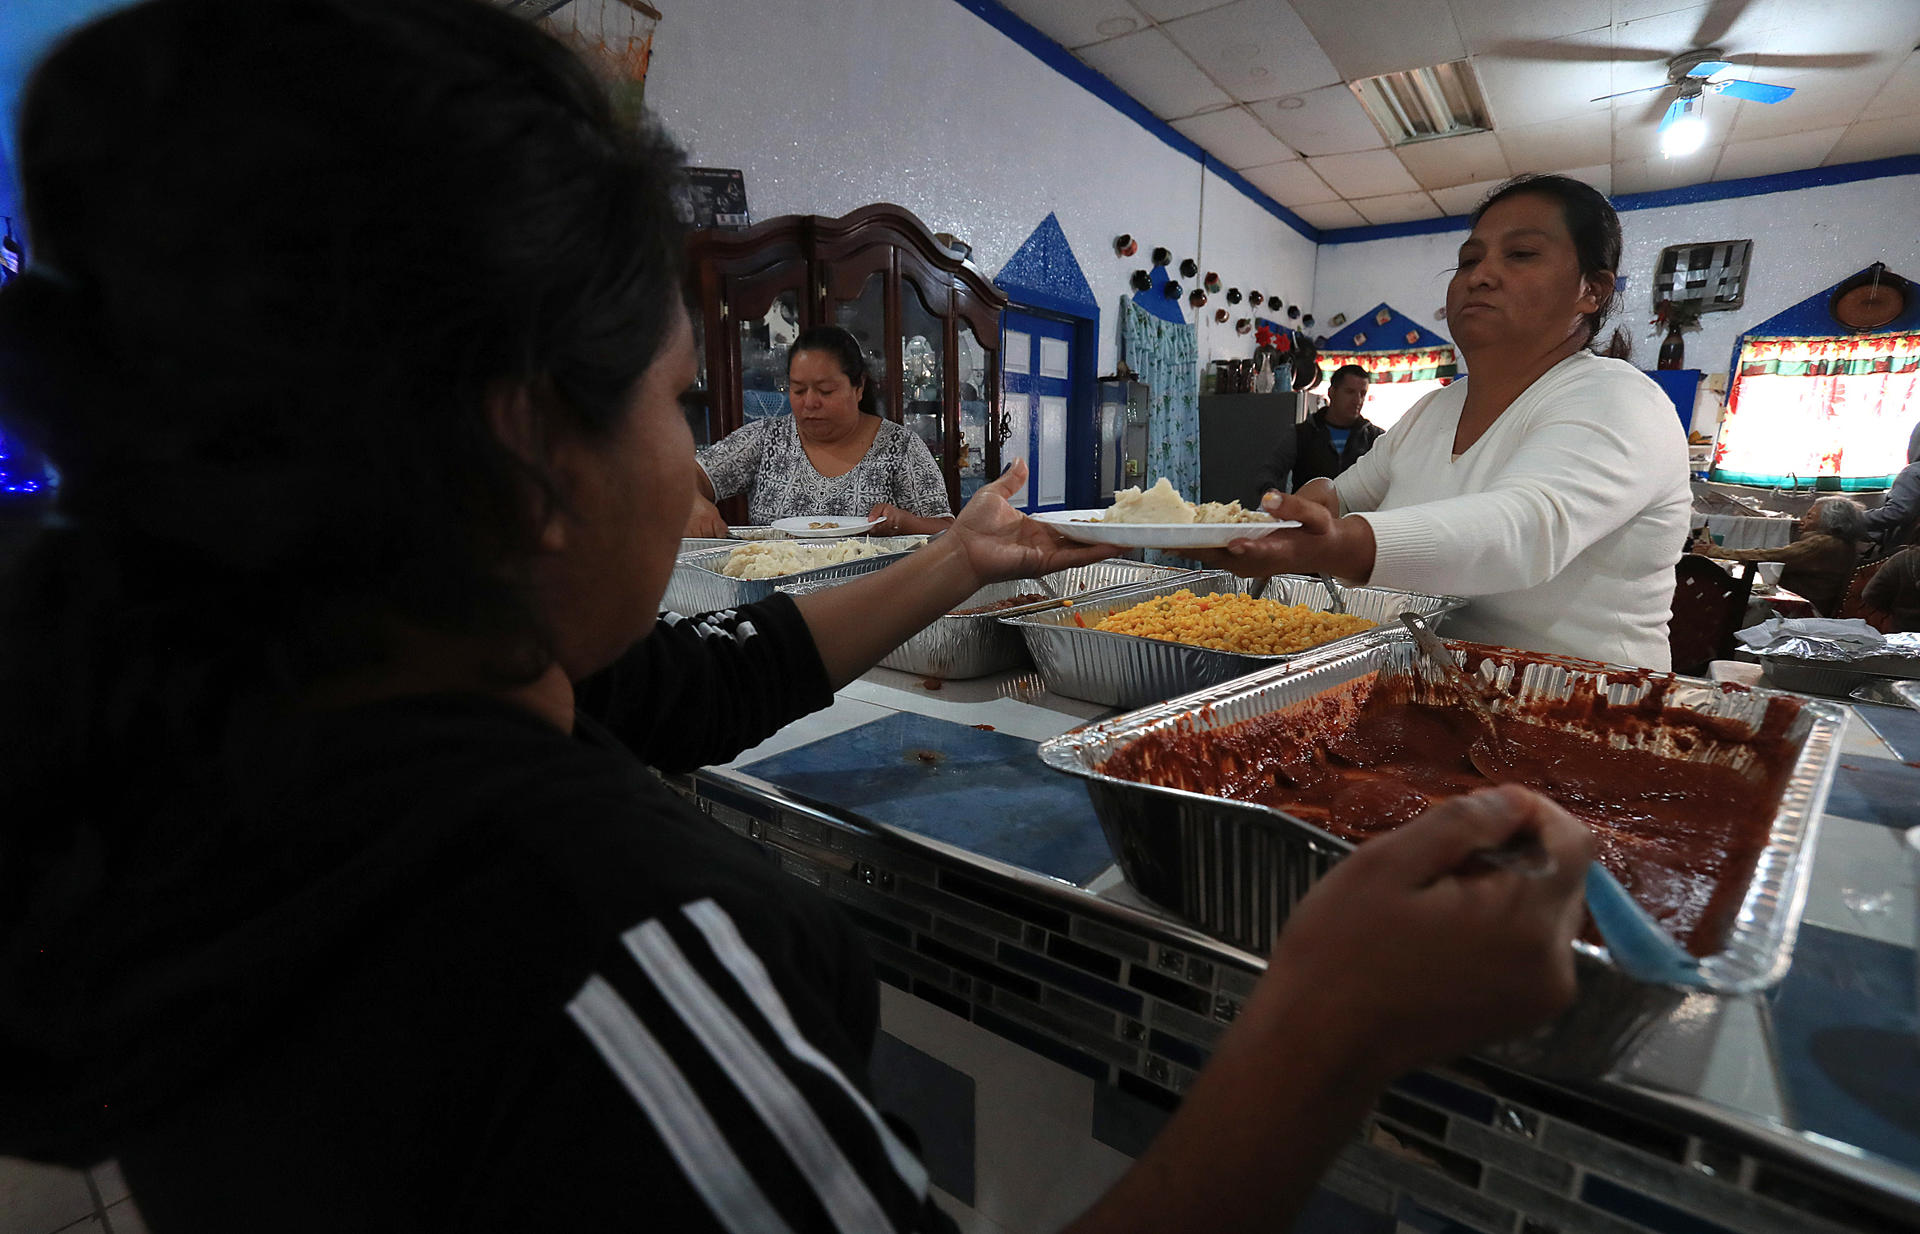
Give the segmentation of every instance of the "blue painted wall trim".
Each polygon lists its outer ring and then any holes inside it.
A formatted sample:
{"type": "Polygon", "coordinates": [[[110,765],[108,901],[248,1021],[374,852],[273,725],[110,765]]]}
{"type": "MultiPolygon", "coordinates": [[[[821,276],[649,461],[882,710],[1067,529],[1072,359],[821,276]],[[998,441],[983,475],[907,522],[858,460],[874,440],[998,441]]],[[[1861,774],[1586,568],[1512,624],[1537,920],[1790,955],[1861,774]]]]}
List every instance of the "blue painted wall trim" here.
{"type": "MultiPolygon", "coordinates": [[[[1920,154],[1904,156],[1730,180],[1690,185],[1673,189],[1611,196],[1610,201],[1618,211],[1630,211],[1774,193],[1895,176],[1920,174],[1920,154]]],[[[1325,230],[1318,233],[1319,244],[1343,244],[1468,229],[1469,221],[1465,215],[1400,223],[1325,230]]]]}
{"type": "Polygon", "coordinates": [[[1104,101],[1170,147],[1197,162],[1303,236],[1318,243],[1321,231],[1285,208],[1229,168],[1219,165],[1201,148],[1103,76],[1074,57],[1071,52],[995,0],[956,0],[960,5],[1015,42],[1051,68],[1104,101]]]}

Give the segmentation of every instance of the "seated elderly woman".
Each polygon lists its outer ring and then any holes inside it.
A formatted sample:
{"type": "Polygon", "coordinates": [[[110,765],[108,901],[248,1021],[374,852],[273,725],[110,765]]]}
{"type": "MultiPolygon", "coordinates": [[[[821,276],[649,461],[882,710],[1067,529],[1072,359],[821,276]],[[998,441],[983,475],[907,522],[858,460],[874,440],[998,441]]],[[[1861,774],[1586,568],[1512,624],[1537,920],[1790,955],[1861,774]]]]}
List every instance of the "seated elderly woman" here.
{"type": "Polygon", "coordinates": [[[783,518],[812,516],[865,517],[880,520],[879,534],[936,533],[953,522],[945,482],[927,446],[909,430],[878,415],[869,373],[859,344],[847,330],[829,324],[804,330],[789,351],[788,395],[793,414],[752,421],[699,453],[696,482],[700,493],[685,533],[693,537],[728,534],[714,502],[746,494],[751,524],[766,525],[783,518]]]}
{"type": "Polygon", "coordinates": [[[1800,522],[1800,533],[1790,545],[1731,551],[1705,541],[1697,547],[1705,555],[1727,561],[1785,563],[1779,585],[1806,598],[1821,616],[1834,616],[1847,592],[1858,555],[1858,544],[1867,534],[1862,509],[1846,497],[1830,497],[1816,501],[1800,522]]]}

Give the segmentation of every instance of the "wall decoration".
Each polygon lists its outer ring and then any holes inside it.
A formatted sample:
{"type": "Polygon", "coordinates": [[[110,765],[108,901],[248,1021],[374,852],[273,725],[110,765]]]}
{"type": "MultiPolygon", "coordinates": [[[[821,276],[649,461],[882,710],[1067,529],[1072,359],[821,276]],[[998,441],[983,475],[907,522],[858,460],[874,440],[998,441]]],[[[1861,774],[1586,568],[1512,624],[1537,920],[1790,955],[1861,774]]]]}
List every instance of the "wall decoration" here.
{"type": "MultiPolygon", "coordinates": [[[[606,86],[616,115],[623,121],[636,126],[645,123],[644,86],[650,60],[652,37],[662,15],[644,0],[604,0],[600,5],[544,3],[528,16],[581,57],[606,86]]],[[[723,226],[746,226],[745,222],[723,226]]]]}
{"type": "Polygon", "coordinates": [[[1124,258],[1131,257],[1138,251],[1138,245],[1134,238],[1129,233],[1123,233],[1114,238],[1113,244],[1117,256],[1124,258]]]}
{"type": "Polygon", "coordinates": [[[1337,329],[1347,323],[1347,316],[1343,313],[1339,313],[1334,316],[1329,323],[1332,328],[1337,329]]]}
{"type": "Polygon", "coordinates": [[[1357,332],[1352,335],[1352,340],[1356,346],[1365,346],[1367,339],[1366,333],[1357,332]]]}
{"type": "Polygon", "coordinates": [[[1182,277],[1190,279],[1196,276],[1199,271],[1198,263],[1191,258],[1181,260],[1179,267],[1179,271],[1182,277]]]}
{"type": "Polygon", "coordinates": [[[1182,286],[1176,281],[1169,280],[1162,286],[1162,293],[1167,299],[1177,301],[1182,296],[1182,286]]]}
{"type": "Polygon", "coordinates": [[[1250,333],[1253,327],[1251,319],[1243,317],[1237,320],[1235,327],[1236,333],[1243,335],[1250,333]]]}
{"type": "Polygon", "coordinates": [[[1250,290],[1248,293],[1248,302],[1251,307],[1258,308],[1263,305],[1265,298],[1262,293],[1256,290],[1250,290]]]}
{"type": "Polygon", "coordinates": [[[1204,281],[1204,289],[1211,294],[1219,294],[1222,288],[1222,281],[1216,272],[1208,271],[1204,281]]]}
{"type": "Polygon", "coordinates": [[[1170,264],[1172,260],[1171,251],[1164,247],[1155,247],[1151,254],[1151,262],[1156,267],[1164,267],[1170,264]]]}
{"type": "Polygon", "coordinates": [[[1420,335],[1418,330],[1409,330],[1405,336],[1406,341],[1410,346],[1419,343],[1420,335]]]}
{"type": "Polygon", "coordinates": [[[1309,313],[1304,315],[1300,318],[1302,327],[1306,329],[1312,329],[1315,324],[1315,319],[1313,314],[1309,313]]]}
{"type": "Polygon", "coordinates": [[[1224,323],[1228,320],[1230,315],[1228,309],[1223,307],[1216,310],[1215,319],[1216,323],[1224,323]]]}
{"type": "Polygon", "coordinates": [[[682,184],[675,191],[676,209],[685,225],[693,229],[747,227],[751,222],[743,174],[740,169],[696,168],[685,168],[682,184]]]}
{"type": "Polygon", "coordinates": [[[1198,287],[1189,292],[1188,303],[1195,308],[1203,307],[1207,302],[1208,298],[1206,292],[1198,287]]]}
{"type": "Polygon", "coordinates": [[[1242,301],[1243,297],[1242,292],[1237,288],[1230,288],[1226,294],[1226,298],[1229,304],[1237,305],[1242,301]]]}
{"type": "Polygon", "coordinates": [[[1297,305],[1289,305],[1286,310],[1289,320],[1298,320],[1300,317],[1300,310],[1297,305]]]}
{"type": "Polygon", "coordinates": [[[1392,310],[1387,307],[1383,304],[1380,308],[1374,315],[1374,320],[1377,325],[1387,325],[1392,317],[1392,310]]]}
{"type": "Polygon", "coordinates": [[[1152,274],[1146,269],[1135,269],[1130,278],[1130,283],[1135,291],[1148,291],[1152,286],[1152,274]]]}

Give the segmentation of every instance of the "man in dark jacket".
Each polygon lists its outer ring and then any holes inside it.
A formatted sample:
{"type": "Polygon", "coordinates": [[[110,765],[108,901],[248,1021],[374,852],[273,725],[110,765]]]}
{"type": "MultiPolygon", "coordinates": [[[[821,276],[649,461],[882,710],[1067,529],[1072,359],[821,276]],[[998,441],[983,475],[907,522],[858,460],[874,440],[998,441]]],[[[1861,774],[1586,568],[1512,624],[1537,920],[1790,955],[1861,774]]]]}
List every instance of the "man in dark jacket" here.
{"type": "Polygon", "coordinates": [[[1881,505],[1865,514],[1865,522],[1869,535],[1877,544],[1876,552],[1893,553],[1910,540],[1920,519],[1920,423],[1916,423],[1910,436],[1907,453],[1907,465],[1896,477],[1881,505]]]}
{"type": "Polygon", "coordinates": [[[1368,393],[1370,378],[1359,365],[1345,365],[1334,372],[1328,386],[1328,405],[1297,426],[1292,440],[1283,438],[1258,478],[1264,490],[1294,491],[1316,477],[1337,477],[1367,452],[1384,431],[1360,414],[1368,393]]]}

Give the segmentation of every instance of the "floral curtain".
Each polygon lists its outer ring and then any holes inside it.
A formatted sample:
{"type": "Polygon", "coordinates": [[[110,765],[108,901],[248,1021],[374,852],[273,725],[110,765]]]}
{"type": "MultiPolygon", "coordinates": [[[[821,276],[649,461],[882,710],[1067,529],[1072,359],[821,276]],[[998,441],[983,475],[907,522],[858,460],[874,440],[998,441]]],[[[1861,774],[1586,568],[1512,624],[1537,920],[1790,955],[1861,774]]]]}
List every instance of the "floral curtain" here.
{"type": "Polygon", "coordinates": [[[1453,349],[1448,347],[1413,351],[1383,352],[1321,352],[1317,359],[1318,365],[1329,377],[1334,370],[1350,364],[1366,369],[1373,384],[1393,382],[1426,381],[1454,377],[1457,372],[1457,358],[1453,349]]]}
{"type": "Polygon", "coordinates": [[[1192,324],[1168,322],[1149,315],[1129,299],[1121,300],[1121,356],[1150,388],[1147,472],[1141,483],[1145,488],[1164,475],[1188,500],[1197,500],[1200,484],[1198,405],[1198,363],[1196,330],[1192,324]]]}
{"type": "Polygon", "coordinates": [[[1741,345],[1734,383],[1718,435],[1710,478],[1720,482],[1849,490],[1885,488],[1905,463],[1905,448],[1920,397],[1920,333],[1823,338],[1748,338],[1741,345]]]}

